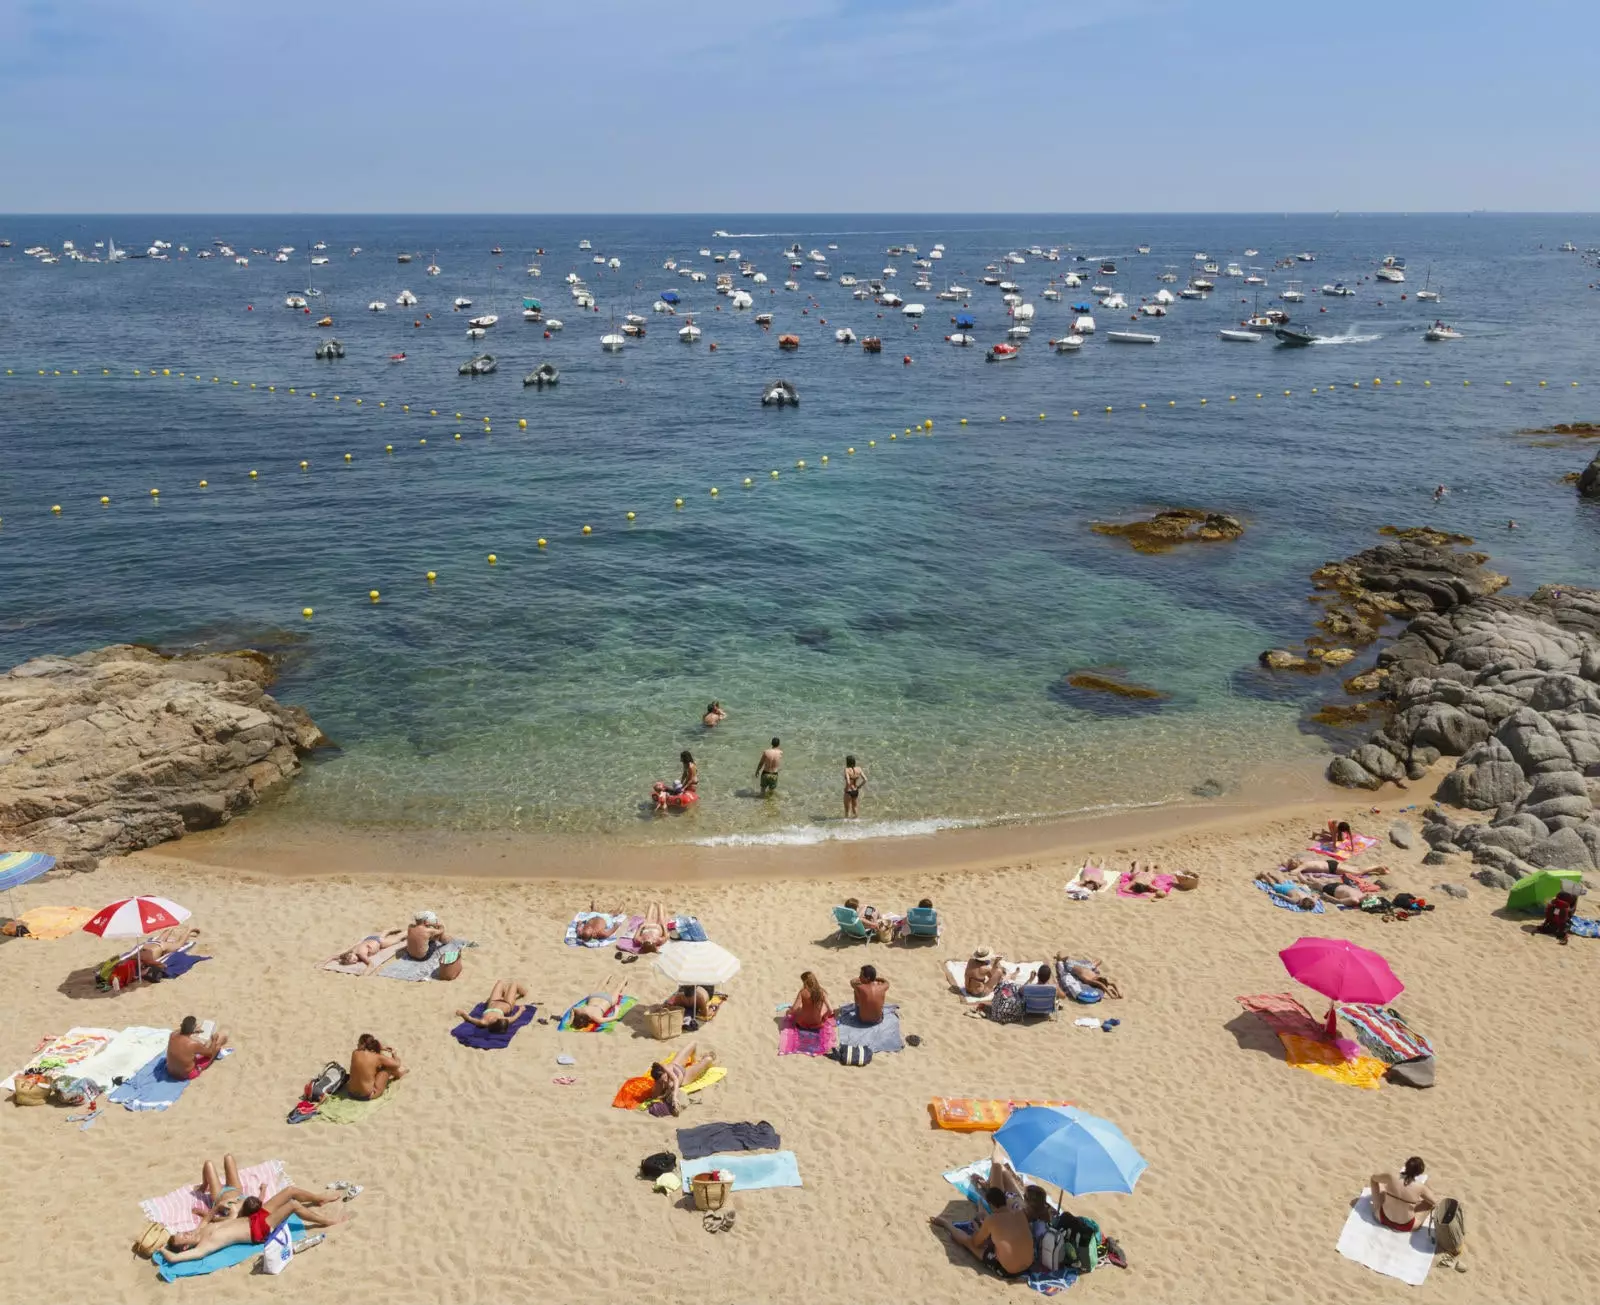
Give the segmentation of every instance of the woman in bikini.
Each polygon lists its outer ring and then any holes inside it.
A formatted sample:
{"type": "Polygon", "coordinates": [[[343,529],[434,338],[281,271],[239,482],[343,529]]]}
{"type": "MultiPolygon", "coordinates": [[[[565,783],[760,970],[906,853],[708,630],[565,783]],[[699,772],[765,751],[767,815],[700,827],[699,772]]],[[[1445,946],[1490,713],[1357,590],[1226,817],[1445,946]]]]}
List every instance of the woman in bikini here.
{"type": "Polygon", "coordinates": [[[1154,881],[1159,871],[1159,866],[1147,865],[1142,867],[1137,860],[1131,864],[1130,878],[1126,887],[1130,893],[1152,895],[1158,898],[1166,898],[1170,891],[1157,886],[1154,881]]]}
{"type": "Polygon", "coordinates": [[[505,978],[495,981],[482,1016],[475,1016],[466,1010],[459,1010],[455,1013],[465,1021],[478,1027],[492,1031],[504,1031],[523,1013],[528,992],[527,987],[514,979],[505,978]]]}
{"type": "Polygon", "coordinates": [[[614,1016],[625,996],[626,983],[620,983],[610,994],[604,992],[592,994],[572,1009],[568,1027],[580,1031],[599,1027],[614,1016]]]}
{"type": "Polygon", "coordinates": [[[404,941],[407,931],[402,928],[390,930],[381,935],[369,935],[354,947],[339,956],[338,963],[347,966],[363,965],[370,968],[374,959],[379,953],[404,941]]]}
{"type": "Polygon", "coordinates": [[[274,1230],[293,1215],[299,1215],[303,1222],[320,1227],[330,1227],[347,1220],[349,1215],[336,1216],[324,1213],[320,1207],[348,1200],[360,1189],[347,1187],[319,1194],[291,1186],[269,1198],[264,1184],[259,1195],[244,1198],[238,1205],[237,1214],[221,1215],[215,1205],[195,1231],[171,1235],[161,1257],[168,1263],[180,1263],[203,1259],[214,1252],[233,1245],[246,1244],[262,1245],[270,1238],[274,1230]]]}
{"type": "Polygon", "coordinates": [[[675,1057],[671,1063],[653,1063],[650,1070],[653,1086],[646,1102],[658,1100],[666,1102],[673,1115],[679,1115],[687,1101],[683,1088],[697,1079],[714,1066],[715,1056],[711,1050],[701,1054],[692,1043],[681,1056],[675,1057]]]}
{"type": "Polygon", "coordinates": [[[1372,1176],[1370,1190],[1371,1205],[1375,1216],[1383,1226],[1398,1232],[1409,1232],[1415,1229],[1421,1216],[1438,1205],[1437,1199],[1426,1184],[1426,1165],[1420,1157],[1413,1156],[1406,1161],[1400,1174],[1389,1173],[1372,1176]]]}
{"type": "Polygon", "coordinates": [[[161,968],[166,958],[200,937],[200,929],[194,928],[184,931],[176,926],[158,933],[142,946],[138,958],[141,967],[161,968]]]}
{"type": "Polygon", "coordinates": [[[643,921],[634,932],[633,940],[640,953],[656,953],[670,939],[669,920],[661,903],[657,902],[649,904],[643,921]]]}
{"type": "Polygon", "coordinates": [[[791,1005],[790,1014],[796,1027],[809,1030],[820,1029],[828,1018],[835,1013],[824,989],[813,972],[807,971],[801,974],[801,987],[791,1005]]]}
{"type": "Polygon", "coordinates": [[[849,755],[845,758],[844,781],[844,818],[857,818],[859,797],[867,781],[865,771],[858,764],[855,755],[849,755]]]}

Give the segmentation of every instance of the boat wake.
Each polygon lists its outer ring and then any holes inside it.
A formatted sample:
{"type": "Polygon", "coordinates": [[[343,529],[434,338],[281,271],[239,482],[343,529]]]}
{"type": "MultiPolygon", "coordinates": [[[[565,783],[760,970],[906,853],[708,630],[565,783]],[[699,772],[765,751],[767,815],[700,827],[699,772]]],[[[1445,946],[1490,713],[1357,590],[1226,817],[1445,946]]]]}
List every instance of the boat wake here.
{"type": "Polygon", "coordinates": [[[1382,338],[1381,333],[1366,333],[1349,332],[1340,335],[1322,336],[1316,338],[1316,344],[1321,345],[1357,344],[1374,342],[1382,338]]]}

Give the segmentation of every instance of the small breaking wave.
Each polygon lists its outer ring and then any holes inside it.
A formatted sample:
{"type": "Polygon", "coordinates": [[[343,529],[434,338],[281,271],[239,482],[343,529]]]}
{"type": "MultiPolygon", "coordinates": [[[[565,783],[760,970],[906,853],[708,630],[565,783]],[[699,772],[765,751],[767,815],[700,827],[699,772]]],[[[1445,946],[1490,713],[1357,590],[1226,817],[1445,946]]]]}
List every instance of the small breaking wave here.
{"type": "Polygon", "coordinates": [[[1382,338],[1381,333],[1366,333],[1348,332],[1340,335],[1320,336],[1316,337],[1315,343],[1319,345],[1332,345],[1370,343],[1382,338]]]}

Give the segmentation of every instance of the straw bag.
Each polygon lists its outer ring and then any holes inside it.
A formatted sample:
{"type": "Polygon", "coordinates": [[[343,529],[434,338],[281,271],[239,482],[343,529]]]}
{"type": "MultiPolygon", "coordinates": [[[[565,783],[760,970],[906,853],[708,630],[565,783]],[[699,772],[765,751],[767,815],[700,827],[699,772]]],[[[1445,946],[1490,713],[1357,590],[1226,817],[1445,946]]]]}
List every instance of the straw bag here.
{"type": "Polygon", "coordinates": [[[141,1259],[151,1259],[155,1252],[164,1248],[171,1235],[165,1226],[156,1222],[151,1222],[134,1242],[132,1246],[133,1253],[141,1259]]]}
{"type": "Polygon", "coordinates": [[[719,1211],[728,1201],[733,1184],[731,1180],[718,1177],[719,1170],[695,1175],[691,1180],[691,1190],[694,1207],[697,1211],[719,1211]]]}
{"type": "Polygon", "coordinates": [[[1177,872],[1174,876],[1174,886],[1181,891],[1192,891],[1200,885],[1200,877],[1197,871],[1186,870],[1177,872]]]}
{"type": "Polygon", "coordinates": [[[17,1106],[33,1106],[44,1105],[50,1100],[53,1088],[53,1080],[49,1075],[38,1073],[26,1073],[17,1077],[13,1092],[13,1104],[17,1106]]]}
{"type": "Polygon", "coordinates": [[[657,1005],[648,1011],[648,1022],[653,1037],[658,1040],[667,1040],[681,1035],[684,1030],[684,1008],[674,1005],[657,1005]]]}

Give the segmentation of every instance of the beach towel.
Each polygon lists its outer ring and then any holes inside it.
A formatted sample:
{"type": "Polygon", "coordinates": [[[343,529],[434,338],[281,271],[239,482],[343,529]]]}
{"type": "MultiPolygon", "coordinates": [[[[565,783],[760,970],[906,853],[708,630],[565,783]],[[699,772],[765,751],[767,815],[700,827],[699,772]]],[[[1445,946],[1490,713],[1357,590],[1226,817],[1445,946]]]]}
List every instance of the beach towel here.
{"type": "Polygon", "coordinates": [[[1434,1055],[1434,1050],[1428,1039],[1411,1028],[1396,1011],[1372,1005],[1338,1003],[1337,1013],[1351,1024],[1359,1041],[1378,1058],[1392,1064],[1434,1055]]]}
{"type": "Polygon", "coordinates": [[[1336,1248],[1340,1254],[1378,1272],[1415,1286],[1422,1285],[1433,1265],[1433,1247],[1425,1219],[1410,1233],[1398,1232],[1379,1223],[1371,1207],[1370,1192],[1363,1191],[1344,1224],[1336,1248]]]}
{"type": "MultiPolygon", "coordinates": [[[[965,992],[964,983],[966,962],[962,960],[952,960],[944,962],[944,968],[951,986],[967,1005],[977,1005],[992,1002],[992,996],[972,997],[965,992]]],[[[1044,962],[1017,962],[1004,964],[1003,971],[1005,979],[1019,984],[1032,979],[1044,962]]]]}
{"type": "MultiPolygon", "coordinates": [[[[516,1032],[529,1024],[536,1015],[536,1008],[530,1004],[524,1006],[523,1010],[510,1024],[494,1030],[483,1028],[464,1020],[452,1030],[452,1036],[464,1046],[484,1050],[506,1049],[516,1032]]],[[[480,1002],[470,1011],[473,1016],[481,1018],[487,1009],[486,1003],[480,1002]]]]}
{"type": "Polygon", "coordinates": [[[428,957],[420,961],[403,954],[398,954],[377,972],[382,977],[412,982],[433,981],[439,968],[443,954],[449,950],[459,948],[463,949],[478,946],[474,941],[455,940],[449,943],[442,943],[433,947],[428,957]]]}
{"type": "Polygon", "coordinates": [[[1600,938],[1600,920],[1596,920],[1575,916],[1570,920],[1570,933],[1575,936],[1590,938],[1600,938]]]}
{"type": "MultiPolygon", "coordinates": [[[[1083,880],[1084,868],[1080,868],[1074,876],[1064,886],[1067,896],[1074,901],[1084,901],[1106,896],[1105,885],[1098,888],[1092,887],[1083,880]]],[[[1102,871],[1103,879],[1110,871],[1102,871]]]]}
{"type": "Polygon", "coordinates": [[[1296,998],[1287,994],[1262,994],[1253,996],[1242,996],[1235,998],[1244,1009],[1256,1015],[1273,1031],[1315,1038],[1324,1036],[1324,1028],[1296,998]]]}
{"type": "Polygon", "coordinates": [[[692,1180],[695,1175],[713,1170],[719,1170],[731,1175],[735,1192],[783,1187],[802,1187],[795,1153],[789,1150],[765,1154],[733,1153],[713,1154],[693,1161],[682,1169],[682,1189],[686,1194],[692,1191],[692,1180]]]}
{"type": "Polygon", "coordinates": [[[935,1097],[929,1100],[928,1106],[933,1124],[938,1128],[961,1132],[993,1132],[1006,1122],[1013,1110],[1025,1106],[1071,1106],[1073,1102],[1065,1100],[1029,1100],[954,1098],[935,1097]]]}
{"type": "Polygon", "coordinates": [[[1381,1086],[1388,1067],[1385,1062],[1369,1056],[1359,1056],[1353,1061],[1347,1060],[1338,1048],[1323,1038],[1313,1038],[1297,1034],[1279,1032],[1279,1037],[1285,1048],[1287,1062],[1292,1066],[1338,1082],[1374,1091],[1381,1086]]]}
{"type": "MultiPolygon", "coordinates": [[[[1116,892],[1119,897],[1130,898],[1146,898],[1157,901],[1156,893],[1131,891],[1132,871],[1124,871],[1116,884],[1116,892]]],[[[1151,881],[1157,889],[1170,893],[1175,883],[1175,876],[1170,874],[1155,874],[1151,881]]]]}
{"type": "Polygon", "coordinates": [[[1297,905],[1281,895],[1271,886],[1260,879],[1252,881],[1257,888],[1268,894],[1269,900],[1273,906],[1299,913],[1313,914],[1320,913],[1325,913],[1325,905],[1320,898],[1315,899],[1313,907],[1309,911],[1297,905]]]}
{"type": "Polygon", "coordinates": [[[27,1064],[0,1083],[0,1090],[8,1094],[14,1089],[16,1079],[22,1074],[35,1069],[45,1071],[75,1067],[85,1062],[108,1046],[116,1034],[115,1030],[99,1028],[75,1027],[60,1035],[47,1035],[40,1040],[27,1064]]]}
{"type": "Polygon", "coordinates": [[[197,964],[212,959],[210,956],[198,955],[191,952],[180,952],[167,956],[162,965],[167,980],[179,978],[186,974],[197,964]]]}
{"type": "MultiPolygon", "coordinates": [[[[615,1108],[647,1111],[652,1103],[647,1100],[654,1086],[654,1079],[648,1074],[626,1080],[619,1089],[611,1104],[615,1108]]],[[[726,1078],[727,1070],[724,1066],[714,1065],[680,1090],[687,1094],[694,1094],[726,1078]]],[[[675,1057],[675,1052],[661,1060],[661,1064],[670,1064],[675,1057]]]]}
{"type": "Polygon", "coordinates": [[[780,1029],[778,1055],[802,1054],[813,1056],[823,1056],[831,1053],[838,1044],[838,1018],[833,1015],[828,1016],[819,1029],[804,1029],[794,1023],[792,1011],[786,1011],[780,1029]]]}
{"type": "Polygon", "coordinates": [[[842,1047],[859,1046],[868,1048],[875,1054],[891,1053],[903,1050],[905,1044],[898,1015],[898,1005],[885,1005],[882,1021],[872,1025],[860,1024],[855,1003],[850,1003],[840,1009],[837,1022],[837,1045],[842,1047]]]}
{"type": "Polygon", "coordinates": [[[47,906],[35,908],[17,917],[28,929],[30,937],[40,940],[58,940],[80,930],[96,913],[95,908],[47,906]]]}
{"type": "Polygon", "coordinates": [[[679,915],[675,917],[674,928],[677,940],[687,942],[699,942],[708,941],[708,936],[701,922],[695,916],[679,915]]]}
{"type": "Polygon", "coordinates": [[[1336,848],[1332,846],[1325,836],[1319,837],[1308,847],[1307,851],[1341,862],[1360,856],[1368,850],[1378,845],[1378,838],[1363,834],[1353,834],[1353,848],[1341,846],[1336,848]]]}
{"type": "Polygon", "coordinates": [[[111,1090],[117,1078],[127,1079],[134,1075],[154,1057],[164,1057],[172,1029],[146,1026],[131,1026],[118,1031],[104,1047],[78,1064],[74,1075],[92,1081],[103,1091],[111,1090]]]}
{"type": "Polygon", "coordinates": [[[592,911],[579,911],[566,927],[564,938],[565,945],[575,947],[603,948],[617,945],[617,940],[628,934],[642,921],[642,917],[635,917],[636,922],[630,923],[630,916],[592,911]],[[577,935],[578,926],[583,922],[596,917],[605,920],[608,926],[627,925],[627,929],[619,929],[613,937],[580,940],[577,935]]]}
{"type": "Polygon", "coordinates": [[[613,1031],[618,1023],[638,1001],[633,995],[625,995],[610,1016],[598,1026],[591,1026],[580,1029],[571,1029],[572,1013],[586,1001],[587,997],[572,1005],[562,1016],[558,1024],[558,1030],[576,1031],[582,1033],[604,1033],[613,1031]]]}
{"type": "Polygon", "coordinates": [[[770,1123],[764,1120],[759,1122],[715,1122],[690,1128],[677,1129],[678,1149],[684,1160],[695,1160],[721,1152],[775,1150],[781,1147],[781,1138],[770,1123]]]}
{"type": "MultiPolygon", "coordinates": [[[[178,1188],[168,1194],[140,1201],[140,1207],[147,1219],[163,1225],[173,1233],[190,1232],[199,1226],[204,1212],[210,1208],[210,1198],[197,1184],[178,1188]]],[[[256,1196],[264,1184],[270,1197],[289,1185],[283,1161],[271,1160],[239,1170],[240,1186],[244,1195],[256,1196]]]]}
{"type": "MultiPolygon", "coordinates": [[[[1375,876],[1387,872],[1386,867],[1373,867],[1365,873],[1344,869],[1338,874],[1315,870],[1303,870],[1298,873],[1303,881],[1311,881],[1319,888],[1324,884],[1344,882],[1356,888],[1365,895],[1381,895],[1387,890],[1375,876]]],[[[1286,878],[1291,874],[1285,867],[1279,867],[1279,873],[1286,878]]]]}
{"type": "MultiPolygon", "coordinates": [[[[164,1111],[176,1103],[192,1080],[175,1078],[167,1071],[164,1049],[130,1077],[111,1089],[107,1100],[122,1105],[130,1112],[164,1111]]],[[[227,1048],[216,1059],[221,1060],[230,1054],[227,1048]]]]}
{"type": "Polygon", "coordinates": [[[330,1124],[347,1125],[361,1123],[389,1103],[394,1097],[397,1084],[392,1080],[383,1093],[375,1099],[367,1100],[352,1097],[341,1091],[324,1098],[314,1118],[330,1124]]]}
{"type": "Polygon", "coordinates": [[[382,938],[381,934],[369,934],[360,939],[350,948],[346,948],[321,963],[318,968],[324,970],[356,977],[363,977],[376,972],[392,959],[405,943],[403,936],[393,944],[378,951],[370,963],[346,964],[340,961],[340,955],[372,937],[382,938]]]}
{"type": "MultiPolygon", "coordinates": [[[[262,1245],[247,1242],[224,1247],[198,1260],[172,1264],[167,1262],[163,1253],[158,1251],[152,1258],[160,1277],[170,1283],[181,1277],[201,1276],[249,1261],[262,1253],[262,1245]]],[[[307,1235],[304,1224],[299,1215],[291,1215],[288,1221],[291,1236],[297,1244],[307,1235]]]]}

